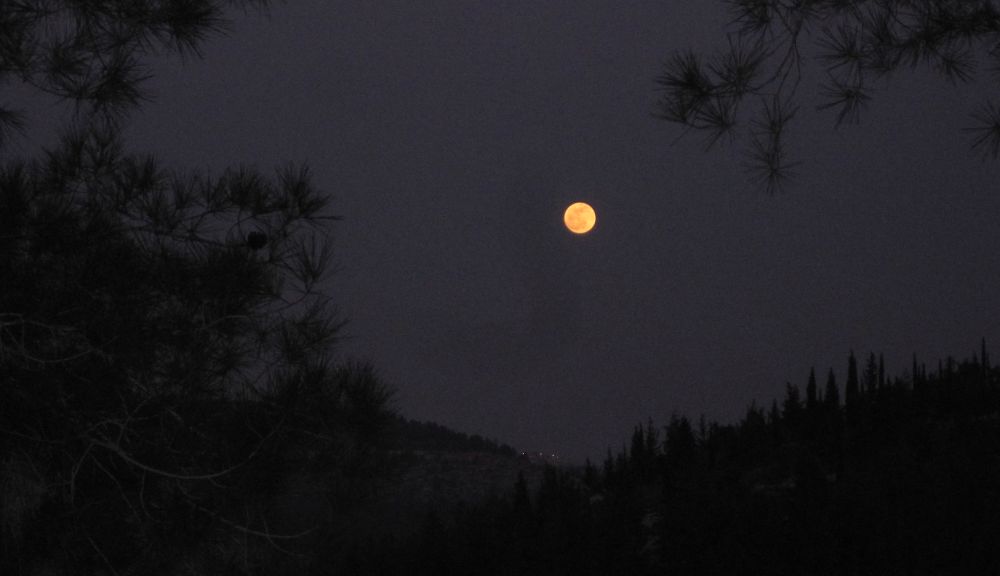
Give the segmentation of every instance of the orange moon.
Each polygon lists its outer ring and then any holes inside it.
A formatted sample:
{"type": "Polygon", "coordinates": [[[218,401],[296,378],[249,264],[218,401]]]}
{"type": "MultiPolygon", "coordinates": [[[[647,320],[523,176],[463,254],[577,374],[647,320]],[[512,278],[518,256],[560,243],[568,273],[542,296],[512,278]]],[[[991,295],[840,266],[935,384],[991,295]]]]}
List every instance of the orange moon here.
{"type": "Polygon", "coordinates": [[[575,234],[585,234],[592,230],[596,223],[596,214],[593,208],[589,204],[582,202],[577,202],[570,205],[566,210],[564,214],[564,222],[567,229],[575,234]]]}

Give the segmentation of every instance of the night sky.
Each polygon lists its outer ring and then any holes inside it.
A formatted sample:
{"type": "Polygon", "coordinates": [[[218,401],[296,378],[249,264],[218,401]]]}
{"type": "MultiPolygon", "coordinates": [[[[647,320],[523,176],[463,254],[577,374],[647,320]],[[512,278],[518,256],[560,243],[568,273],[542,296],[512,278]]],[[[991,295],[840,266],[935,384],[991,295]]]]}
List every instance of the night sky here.
{"type": "Polygon", "coordinates": [[[660,66],[675,50],[723,48],[727,17],[724,2],[502,1],[390,2],[311,0],[274,5],[269,17],[237,15],[228,36],[208,42],[202,59],[154,61],[153,100],[134,116],[128,134],[131,149],[152,152],[176,168],[277,167],[289,161],[309,163],[317,186],[333,195],[337,258],[327,289],[347,319],[343,356],[371,360],[396,392],[395,405],[404,415],[495,438],[522,449],[555,452],[572,461],[601,458],[609,445],[617,449],[640,420],[663,422],[673,413],[732,422],[755,400],[769,405],[788,380],[803,387],[813,364],[822,380],[831,365],[843,384],[847,355],[884,352],[889,374],[907,371],[913,353],[935,367],[939,355],[972,355],[982,337],[1000,344],[1000,200],[997,163],[970,152],[966,118],[996,86],[996,75],[962,88],[927,73],[899,74],[877,94],[858,125],[834,129],[835,112],[816,112],[808,76],[802,110],[791,128],[801,166],[791,187],[770,196],[748,181],[739,144],[705,152],[703,139],[654,118],[660,66]],[[599,213],[596,230],[576,237],[561,226],[563,208],[576,199],[590,202],[599,213]]]}

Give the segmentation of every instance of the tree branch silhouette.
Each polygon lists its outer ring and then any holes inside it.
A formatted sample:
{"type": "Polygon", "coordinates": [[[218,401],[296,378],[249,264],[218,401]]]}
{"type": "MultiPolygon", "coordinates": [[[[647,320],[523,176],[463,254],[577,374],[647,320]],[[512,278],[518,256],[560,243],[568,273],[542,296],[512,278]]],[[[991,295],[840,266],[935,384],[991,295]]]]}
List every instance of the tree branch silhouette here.
{"type": "MultiPolygon", "coordinates": [[[[276,532],[278,500],[295,480],[334,484],[337,477],[365,478],[364,449],[376,443],[391,395],[370,366],[332,361],[343,323],[325,292],[332,252],[330,198],[314,186],[308,168],[287,164],[268,174],[243,165],[214,174],[168,169],[151,156],[128,151],[121,132],[130,112],[145,100],[150,57],[160,54],[199,55],[206,40],[223,32],[231,8],[265,7],[265,1],[45,1],[0,2],[0,82],[16,82],[62,99],[72,110],[75,122],[34,159],[9,158],[9,142],[27,127],[21,114],[0,103],[0,323],[0,574],[34,574],[52,563],[67,572],[164,573],[182,557],[199,558],[192,570],[214,573],[228,572],[229,544],[216,546],[219,533],[260,536],[274,549],[323,530],[276,532]],[[242,510],[261,511],[251,524],[232,520],[242,510]]],[[[350,501],[331,488],[330,498],[346,509],[350,501]]],[[[248,573],[261,568],[247,563],[241,568],[248,573]]]]}
{"type": "MultiPolygon", "coordinates": [[[[816,110],[835,112],[834,127],[859,122],[867,103],[874,97],[874,83],[902,70],[928,69],[955,84],[972,83],[982,73],[976,61],[989,60],[992,71],[1000,68],[1000,11],[988,0],[958,2],[947,0],[726,0],[733,14],[727,35],[728,48],[707,58],[689,51],[669,57],[657,81],[662,95],[657,104],[657,117],[683,127],[682,135],[694,131],[706,134],[709,149],[728,136],[730,141],[739,127],[745,127],[749,146],[746,168],[769,194],[781,189],[797,163],[788,159],[788,147],[782,143],[794,114],[775,114],[775,110],[797,110],[800,106],[799,87],[803,79],[803,68],[819,61],[824,77],[816,110]],[[777,129],[759,129],[777,123],[777,129]]],[[[996,159],[1000,154],[1000,118],[995,101],[987,101],[969,115],[972,124],[964,129],[974,136],[970,147],[996,159]]]]}

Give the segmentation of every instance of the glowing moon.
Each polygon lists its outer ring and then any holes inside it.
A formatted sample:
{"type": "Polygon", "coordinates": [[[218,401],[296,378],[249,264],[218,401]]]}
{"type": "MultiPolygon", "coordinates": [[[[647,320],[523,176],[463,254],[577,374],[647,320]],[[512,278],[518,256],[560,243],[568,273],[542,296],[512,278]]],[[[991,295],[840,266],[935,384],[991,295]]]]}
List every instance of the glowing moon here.
{"type": "Polygon", "coordinates": [[[592,230],[596,223],[596,214],[593,208],[589,204],[582,202],[577,202],[570,205],[566,210],[564,214],[564,222],[567,229],[576,234],[585,234],[592,230]]]}

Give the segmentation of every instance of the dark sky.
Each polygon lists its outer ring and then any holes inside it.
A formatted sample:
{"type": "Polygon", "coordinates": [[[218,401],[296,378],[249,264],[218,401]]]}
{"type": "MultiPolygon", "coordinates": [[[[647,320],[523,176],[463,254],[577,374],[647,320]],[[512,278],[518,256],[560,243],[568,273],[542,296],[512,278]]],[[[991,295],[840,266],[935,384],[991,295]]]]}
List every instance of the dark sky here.
{"type": "Polygon", "coordinates": [[[350,322],[344,354],[372,360],[397,392],[396,406],[406,415],[578,460],[620,445],[638,421],[664,421],[674,412],[731,422],[754,400],[770,404],[788,381],[804,386],[811,365],[823,375],[833,365],[842,383],[849,350],[884,352],[890,374],[902,374],[914,353],[935,365],[940,354],[970,355],[982,337],[1000,343],[1000,200],[997,163],[975,156],[961,127],[996,81],[957,90],[936,76],[903,74],[877,95],[859,125],[833,130],[834,113],[818,113],[807,99],[792,130],[802,165],[794,185],[778,195],[765,195],[746,179],[738,146],[704,153],[703,141],[653,118],[659,65],[676,49],[723,47],[726,16],[723,2],[503,1],[397,2],[302,0],[272,7],[271,18],[239,16],[229,37],[210,41],[203,60],[160,62],[150,88],[157,99],[135,118],[130,134],[133,148],[154,152],[176,167],[222,168],[241,163],[267,168],[291,161],[310,163],[317,185],[331,194],[343,221],[335,225],[338,269],[327,288],[350,322]],[[561,210],[575,199],[591,202],[598,211],[598,228],[588,236],[574,237],[561,226],[561,210]]]}

